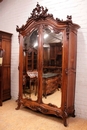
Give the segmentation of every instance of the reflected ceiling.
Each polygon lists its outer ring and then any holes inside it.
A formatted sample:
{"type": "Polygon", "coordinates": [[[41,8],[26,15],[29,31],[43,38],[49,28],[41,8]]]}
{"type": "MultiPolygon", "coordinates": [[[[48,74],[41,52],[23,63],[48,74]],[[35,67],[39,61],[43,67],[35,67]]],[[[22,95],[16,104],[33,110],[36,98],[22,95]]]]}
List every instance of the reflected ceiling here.
{"type": "MultiPolygon", "coordinates": [[[[52,30],[49,29],[49,28],[45,28],[47,29],[44,29],[44,47],[47,47],[47,44],[50,43],[58,43],[62,42],[62,33],[60,32],[56,33],[52,30]]],[[[29,47],[34,47],[34,44],[39,41],[37,41],[38,39],[38,33],[36,29],[35,31],[30,34],[32,35],[27,36],[26,38],[25,36],[24,43],[28,43],[28,45],[29,47]],[[31,45],[32,45],[33,46],[31,46],[31,45]]]]}

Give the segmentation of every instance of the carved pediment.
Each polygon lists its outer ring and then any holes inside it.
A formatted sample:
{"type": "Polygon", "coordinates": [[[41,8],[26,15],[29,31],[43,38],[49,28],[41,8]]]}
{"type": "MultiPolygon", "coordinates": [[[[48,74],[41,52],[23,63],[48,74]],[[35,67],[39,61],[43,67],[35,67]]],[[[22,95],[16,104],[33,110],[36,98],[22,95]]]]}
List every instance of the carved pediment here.
{"type": "Polygon", "coordinates": [[[47,16],[52,17],[54,16],[51,14],[46,13],[48,12],[48,9],[43,7],[44,6],[41,6],[37,3],[35,10],[34,8],[31,14],[31,17],[29,19],[33,18],[34,20],[38,20],[42,18],[43,19],[45,19],[47,16]]]}
{"type": "Polygon", "coordinates": [[[78,27],[76,28],[79,28],[79,26],[73,23],[72,20],[72,16],[67,15],[67,20],[63,21],[65,20],[61,20],[58,18],[54,19],[53,14],[49,14],[48,11],[48,10],[45,6],[45,8],[42,6],[41,6],[37,3],[36,7],[34,8],[31,14],[31,15],[26,22],[26,24],[21,26],[20,29],[18,25],[16,28],[17,33],[18,32],[22,32],[23,31],[30,25],[32,24],[30,23],[41,21],[39,20],[43,20],[50,19],[52,22],[52,20],[61,25],[67,25],[67,26],[72,24],[78,27]]]}
{"type": "MultiPolygon", "coordinates": [[[[37,3],[36,7],[34,8],[31,14],[31,15],[26,22],[26,24],[21,26],[23,27],[19,28],[19,26],[16,27],[16,30],[18,31],[22,30],[21,31],[25,28],[25,25],[26,27],[29,22],[30,24],[32,20],[33,21],[45,20],[47,17],[52,19],[55,20],[53,16],[53,15],[48,13],[48,10],[45,6],[45,8],[42,6],[41,6],[37,3]]],[[[56,20],[58,23],[60,21],[61,23],[61,21],[58,17],[56,20]]]]}

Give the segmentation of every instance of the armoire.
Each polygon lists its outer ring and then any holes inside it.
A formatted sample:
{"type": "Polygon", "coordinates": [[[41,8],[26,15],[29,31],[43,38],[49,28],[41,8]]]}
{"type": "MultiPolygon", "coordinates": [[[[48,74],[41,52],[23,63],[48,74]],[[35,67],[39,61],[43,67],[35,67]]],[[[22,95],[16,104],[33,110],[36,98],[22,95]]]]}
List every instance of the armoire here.
{"type": "Polygon", "coordinates": [[[29,108],[34,111],[39,111],[44,114],[49,115],[54,115],[63,119],[64,126],[67,126],[67,117],[71,116],[74,117],[75,115],[75,101],[74,103],[75,95],[76,68],[77,46],[77,32],[80,26],[79,25],[72,22],[72,16],[67,16],[67,20],[61,20],[58,18],[54,19],[53,15],[48,13],[48,9],[41,6],[37,3],[36,7],[33,10],[25,25],[23,24],[19,29],[18,25],[16,29],[19,34],[18,33],[19,43],[19,91],[17,103],[17,108],[15,109],[19,109],[21,105],[22,105],[29,108]],[[36,90],[36,95],[35,93],[36,90]]]}
{"type": "Polygon", "coordinates": [[[0,90],[2,86],[2,102],[3,101],[7,100],[11,98],[11,42],[12,34],[8,32],[2,31],[0,31],[0,47],[4,50],[3,63],[3,68],[2,72],[3,76],[3,81],[0,82],[3,82],[2,85],[1,87],[0,85],[0,90]]]}

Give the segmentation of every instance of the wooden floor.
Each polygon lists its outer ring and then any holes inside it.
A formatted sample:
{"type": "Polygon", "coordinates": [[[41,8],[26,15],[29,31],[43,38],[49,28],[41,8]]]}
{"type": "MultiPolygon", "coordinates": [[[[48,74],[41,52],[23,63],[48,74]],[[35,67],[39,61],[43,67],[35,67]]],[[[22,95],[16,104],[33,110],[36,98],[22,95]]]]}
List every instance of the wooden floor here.
{"type": "Polygon", "coordinates": [[[44,115],[41,113],[34,112],[27,108],[21,107],[21,109],[17,110],[14,109],[17,107],[17,102],[16,104],[15,100],[9,100],[4,102],[3,101],[3,105],[4,106],[0,107],[0,130],[67,130],[65,129],[70,130],[87,130],[87,120],[76,117],[74,118],[71,117],[67,119],[68,123],[67,129],[66,127],[64,127],[62,119],[52,116],[48,116],[44,115]]]}
{"type": "MultiPolygon", "coordinates": [[[[54,93],[51,94],[46,96],[47,97],[43,96],[42,98],[42,101],[47,104],[50,103],[56,105],[57,107],[61,107],[61,89],[59,87],[59,91],[57,88],[54,93]]],[[[32,94],[25,93],[27,94],[23,94],[26,96],[24,97],[30,98],[35,101],[36,99],[37,101],[37,95],[35,95],[35,91],[33,90],[32,89],[32,94]]]]}

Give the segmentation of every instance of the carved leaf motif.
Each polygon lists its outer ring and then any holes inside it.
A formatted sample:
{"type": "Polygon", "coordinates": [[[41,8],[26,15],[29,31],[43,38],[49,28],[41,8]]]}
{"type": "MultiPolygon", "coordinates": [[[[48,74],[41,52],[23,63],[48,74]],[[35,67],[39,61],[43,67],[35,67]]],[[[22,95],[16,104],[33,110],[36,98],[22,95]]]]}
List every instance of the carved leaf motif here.
{"type": "Polygon", "coordinates": [[[38,109],[40,112],[44,113],[48,113],[49,110],[45,108],[39,106],[38,109]]]}
{"type": "Polygon", "coordinates": [[[71,16],[67,15],[67,20],[72,22],[72,16],[70,15],[71,16]]]}
{"type": "Polygon", "coordinates": [[[34,20],[38,20],[42,18],[45,19],[47,16],[52,17],[54,16],[51,14],[47,14],[48,10],[49,9],[42,7],[44,6],[41,6],[37,3],[35,10],[34,8],[31,14],[31,17],[29,19],[33,18],[34,20]]]}

